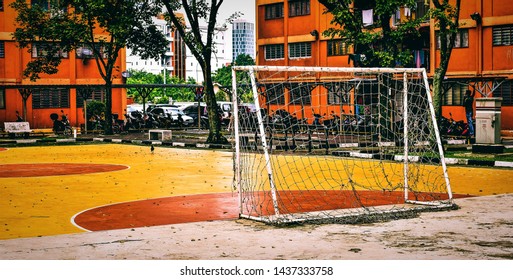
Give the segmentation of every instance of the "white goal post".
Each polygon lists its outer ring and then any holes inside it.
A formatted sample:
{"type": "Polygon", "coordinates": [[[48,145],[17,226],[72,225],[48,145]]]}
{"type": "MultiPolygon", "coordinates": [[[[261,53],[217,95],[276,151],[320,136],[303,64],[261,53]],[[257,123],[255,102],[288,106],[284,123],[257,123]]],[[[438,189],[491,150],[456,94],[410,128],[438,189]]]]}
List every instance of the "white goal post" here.
{"type": "Polygon", "coordinates": [[[270,223],[309,222],[344,222],[351,223],[408,216],[418,212],[455,208],[453,197],[425,69],[409,68],[341,68],[319,67],[245,66],[233,66],[232,79],[235,151],[234,156],[234,183],[239,192],[240,216],[270,223]]]}

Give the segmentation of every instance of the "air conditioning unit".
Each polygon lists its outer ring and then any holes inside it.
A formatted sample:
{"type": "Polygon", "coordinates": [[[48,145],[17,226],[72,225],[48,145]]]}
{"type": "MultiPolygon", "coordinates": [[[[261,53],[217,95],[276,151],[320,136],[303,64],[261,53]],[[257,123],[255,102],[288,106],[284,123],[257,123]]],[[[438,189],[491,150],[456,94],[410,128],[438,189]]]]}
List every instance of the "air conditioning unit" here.
{"type": "Polygon", "coordinates": [[[93,57],[93,53],[92,50],[86,47],[83,47],[76,51],[78,51],[79,57],[83,59],[83,63],[84,65],[87,64],[89,59],[93,57]]]}
{"type": "Polygon", "coordinates": [[[84,58],[91,58],[93,55],[93,51],[88,48],[83,47],[82,49],[81,47],[81,56],[84,58]]]}

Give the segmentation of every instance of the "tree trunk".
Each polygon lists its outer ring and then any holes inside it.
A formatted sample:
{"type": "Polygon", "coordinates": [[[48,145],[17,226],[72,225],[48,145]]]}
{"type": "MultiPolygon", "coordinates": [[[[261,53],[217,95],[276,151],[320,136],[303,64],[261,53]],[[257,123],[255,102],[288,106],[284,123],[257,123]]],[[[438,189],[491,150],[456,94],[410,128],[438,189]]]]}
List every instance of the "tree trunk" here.
{"type": "Polygon", "coordinates": [[[444,94],[443,83],[443,71],[440,69],[436,69],[433,78],[433,105],[435,110],[435,114],[436,118],[440,124],[442,114],[443,92],[444,94]]]}
{"type": "Polygon", "coordinates": [[[113,134],[112,125],[112,82],[106,82],[105,87],[106,93],[106,97],[105,104],[106,102],[105,123],[105,132],[104,130],[105,135],[111,135],[113,134]]]}
{"type": "MultiPolygon", "coordinates": [[[[204,76],[204,86],[205,96],[204,96],[207,106],[208,115],[209,123],[209,134],[206,143],[224,144],[228,143],[227,139],[222,135],[221,130],[221,122],[219,118],[218,107],[214,91],[212,77],[208,74],[204,76]]],[[[205,73],[211,73],[209,64],[204,72],[205,73]]]]}

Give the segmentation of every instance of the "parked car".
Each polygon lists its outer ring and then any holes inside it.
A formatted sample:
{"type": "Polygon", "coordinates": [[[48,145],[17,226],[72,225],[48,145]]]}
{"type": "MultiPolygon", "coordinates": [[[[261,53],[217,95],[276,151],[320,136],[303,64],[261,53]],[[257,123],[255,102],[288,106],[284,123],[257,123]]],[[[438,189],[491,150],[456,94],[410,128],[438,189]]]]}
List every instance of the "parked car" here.
{"type": "Polygon", "coordinates": [[[187,115],[177,107],[170,107],[158,106],[153,108],[150,112],[151,114],[165,116],[169,118],[170,117],[173,124],[178,124],[180,116],[181,116],[182,120],[184,126],[189,126],[193,124],[194,122],[193,118],[187,115]]]}
{"type": "MultiPolygon", "coordinates": [[[[197,104],[193,104],[191,105],[186,105],[178,108],[184,113],[184,114],[193,118],[195,124],[197,124],[198,120],[198,106],[197,104]]],[[[201,105],[199,112],[200,116],[206,116],[206,106],[201,105]]]]}

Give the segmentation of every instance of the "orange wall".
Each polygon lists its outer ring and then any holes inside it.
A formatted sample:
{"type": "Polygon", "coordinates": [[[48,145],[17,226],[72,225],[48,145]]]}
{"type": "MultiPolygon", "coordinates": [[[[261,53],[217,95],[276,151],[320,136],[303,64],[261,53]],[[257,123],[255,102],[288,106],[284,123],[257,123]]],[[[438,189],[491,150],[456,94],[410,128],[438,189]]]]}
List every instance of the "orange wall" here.
{"type": "MultiPolygon", "coordinates": [[[[323,38],[322,32],[331,27],[332,16],[323,13],[323,6],[315,0],[311,0],[311,11],[309,15],[288,18],[288,0],[256,0],[257,12],[257,33],[258,55],[257,64],[262,65],[320,66],[341,67],[352,67],[348,62],[348,55],[327,57],[327,41],[331,38],[323,38]],[[312,41],[312,58],[288,59],[287,48],[287,43],[302,38],[306,41],[312,40],[309,34],[315,28],[321,35],[319,41],[312,41]],[[265,60],[264,53],[264,45],[272,43],[285,43],[285,58],[280,60],[265,60]],[[264,5],[278,2],[284,2],[284,19],[265,20],[265,10],[264,5]]],[[[480,77],[499,76],[513,79],[513,46],[492,46],[492,26],[513,24],[513,6],[511,0],[466,0],[462,2],[460,13],[460,26],[467,29],[469,34],[469,47],[453,49],[447,75],[449,77],[480,77]],[[478,25],[469,15],[477,11],[483,18],[482,24],[478,25]]],[[[513,106],[502,106],[502,129],[513,129],[513,106]]],[[[443,111],[444,116],[448,116],[450,111],[455,119],[465,119],[462,106],[444,106],[443,111]]],[[[430,60],[432,64],[430,76],[434,74],[434,69],[439,66],[440,57],[438,51],[433,50],[430,60]]],[[[431,27],[431,47],[435,47],[434,34],[435,30],[431,27]]],[[[313,91],[312,102],[326,102],[315,97],[317,89],[313,91]]],[[[311,112],[305,112],[308,116],[311,112]]],[[[339,110],[336,105],[335,111],[339,110]]],[[[451,0],[452,4],[456,0],[451,0]]],[[[435,22],[431,22],[432,27],[435,22]]]]}
{"type": "MultiPolygon", "coordinates": [[[[22,76],[22,72],[26,63],[32,59],[31,54],[26,49],[22,50],[18,49],[15,42],[12,39],[11,33],[15,30],[14,21],[16,15],[14,10],[8,6],[14,0],[4,1],[4,11],[0,12],[0,40],[5,41],[5,58],[0,58],[0,84],[6,84],[10,85],[17,84],[21,85],[44,84],[59,84],[63,85],[86,84],[105,84],[99,73],[96,63],[93,59],[88,60],[86,64],[80,59],[75,58],[75,52],[70,52],[67,58],[63,59],[59,69],[58,73],[51,75],[41,74],[39,80],[32,82],[22,76]]],[[[61,109],[67,114],[72,126],[78,126],[84,123],[82,108],[76,108],[76,89],[70,89],[70,108],[33,109],[31,96],[27,101],[27,118],[32,128],[51,128],[53,124],[49,116],[52,112],[60,114],[61,109]]],[[[7,89],[5,93],[6,97],[6,109],[0,109],[0,126],[6,121],[14,121],[16,117],[15,111],[22,112],[22,99],[17,89],[7,89]]],[[[117,113],[122,117],[127,102],[125,89],[113,89],[112,101],[113,105],[112,112],[117,113]]],[[[124,48],[120,53],[116,63],[117,69],[114,73],[114,84],[122,84],[121,72],[126,70],[126,56],[124,48]]]]}

